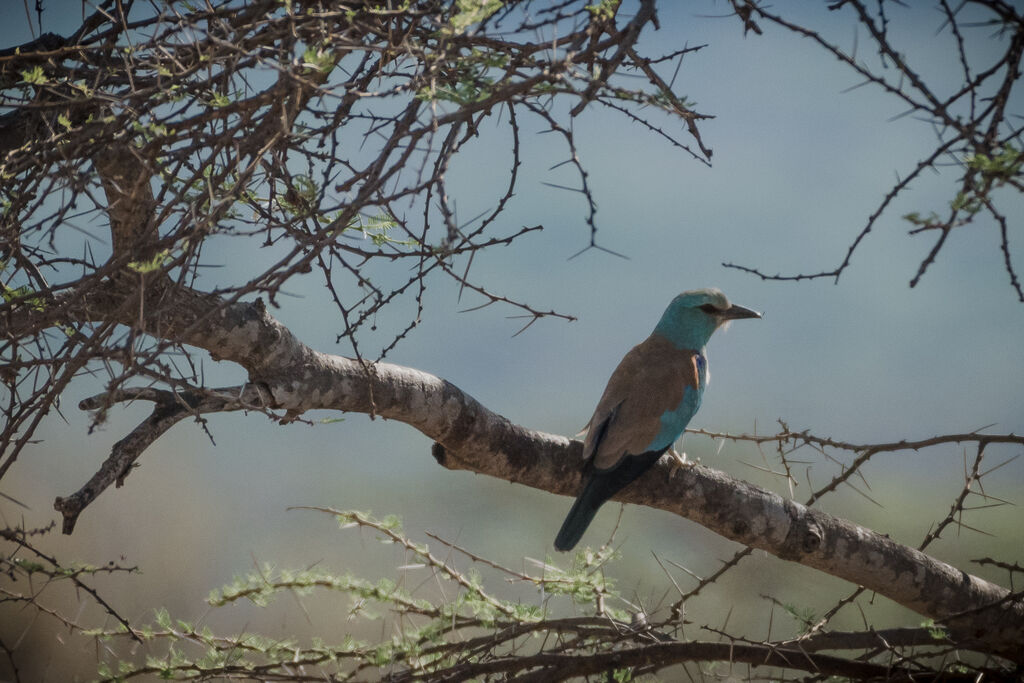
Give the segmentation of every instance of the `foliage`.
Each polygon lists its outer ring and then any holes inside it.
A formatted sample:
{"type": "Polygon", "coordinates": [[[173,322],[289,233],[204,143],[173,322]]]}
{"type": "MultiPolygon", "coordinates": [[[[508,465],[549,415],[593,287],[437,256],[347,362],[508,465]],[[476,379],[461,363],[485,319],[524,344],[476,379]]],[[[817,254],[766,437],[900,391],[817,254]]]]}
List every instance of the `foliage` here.
{"type": "MultiPolygon", "coordinates": [[[[395,518],[378,519],[364,512],[314,508],[337,518],[341,528],[371,534],[380,545],[395,547],[396,577],[369,580],[322,567],[291,570],[262,566],[213,592],[207,600],[214,612],[248,601],[261,609],[289,597],[322,613],[346,616],[344,631],[305,641],[264,636],[250,626],[235,634],[220,633],[209,625],[218,615],[206,614],[203,625],[175,618],[164,608],[155,609],[151,623],[121,621],[116,628],[86,628],[60,612],[44,608],[34,597],[5,591],[1,600],[24,604],[68,628],[74,638],[92,639],[97,643],[99,681],[126,681],[149,677],[171,680],[465,680],[507,680],[509,676],[556,681],[593,672],[626,682],[659,672],[676,677],[673,667],[686,665],[689,676],[700,675],[692,664],[713,661],[729,650],[734,665],[745,664],[751,678],[777,679],[785,669],[840,675],[865,674],[897,676],[907,673],[890,662],[891,654],[849,636],[847,643],[832,633],[826,649],[863,651],[856,666],[817,652],[823,646],[807,635],[815,618],[800,604],[782,607],[797,623],[787,636],[761,642],[727,637],[713,628],[692,629],[679,609],[637,606],[616,590],[607,575],[619,556],[610,545],[578,551],[566,567],[549,559],[529,561],[532,571],[516,571],[434,537],[446,549],[442,558],[426,544],[409,539],[395,518]],[[375,643],[352,635],[358,630],[386,634],[375,643]],[[502,597],[492,588],[501,584],[517,588],[515,597],[502,597]]],[[[83,580],[100,572],[134,572],[134,567],[64,567],[52,557],[37,563],[14,557],[4,560],[5,570],[23,580],[44,575],[49,582],[72,581],[96,598],[83,580]]],[[[1000,675],[997,670],[979,670],[964,660],[945,658],[939,676],[1000,675]]],[[[933,624],[926,624],[936,640],[933,650],[942,652],[945,634],[933,624]]],[[[25,551],[35,552],[26,533],[15,540],[25,551]]]]}
{"type": "MultiPolygon", "coordinates": [[[[599,12],[583,4],[552,9],[535,25],[529,3],[425,0],[393,6],[378,3],[226,2],[207,9],[170,3],[135,10],[130,26],[111,17],[120,4],[106,0],[72,37],[45,35],[0,60],[0,81],[7,113],[0,120],[0,173],[3,177],[0,240],[5,300],[18,321],[0,344],[0,359],[14,371],[4,389],[4,425],[0,433],[0,477],[9,469],[44,415],[79,371],[105,374],[111,392],[135,380],[200,390],[199,355],[187,345],[109,324],[114,317],[129,321],[141,309],[123,298],[128,292],[146,292],[156,313],[165,285],[215,291],[226,302],[262,295],[273,307],[283,286],[313,273],[328,287],[337,312],[338,336],[361,359],[364,342],[378,346],[369,356],[381,359],[418,324],[428,281],[452,278],[477,305],[509,305],[530,321],[549,316],[571,318],[491,291],[473,276],[473,253],[518,240],[543,226],[510,229],[498,220],[518,184],[520,129],[552,130],[574,155],[574,134],[556,121],[556,99],[612,105],[641,121],[657,110],[673,117],[685,115],[696,142],[699,116],[657,78],[648,84],[610,80],[616,68],[638,63],[638,56],[621,59],[653,17],[652,5],[628,22],[628,36],[612,25],[617,4],[603,3],[599,12]],[[461,222],[445,179],[449,163],[488,118],[503,118],[514,136],[506,163],[510,176],[487,213],[461,222]],[[241,258],[225,271],[210,271],[208,254],[238,239],[259,241],[273,255],[261,270],[241,258]],[[49,316],[27,316],[26,306],[58,313],[71,338],[54,340],[49,316]],[[95,220],[110,222],[113,244],[85,225],[95,220]],[[403,310],[386,324],[391,340],[376,331],[381,312],[403,310]],[[36,58],[34,51],[56,47],[60,57],[36,58]],[[183,354],[188,362],[168,362],[167,354],[183,354]],[[555,42],[532,40],[540,29],[555,42]],[[130,361],[122,362],[119,350],[130,347],[130,361]]],[[[577,160],[592,236],[596,245],[595,205],[577,160]]]]}

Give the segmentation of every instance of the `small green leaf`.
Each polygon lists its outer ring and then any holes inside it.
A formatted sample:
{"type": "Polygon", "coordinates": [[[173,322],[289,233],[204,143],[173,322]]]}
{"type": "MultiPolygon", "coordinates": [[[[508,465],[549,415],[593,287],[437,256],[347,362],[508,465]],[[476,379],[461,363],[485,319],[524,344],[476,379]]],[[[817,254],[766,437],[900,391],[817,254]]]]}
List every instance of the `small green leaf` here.
{"type": "Polygon", "coordinates": [[[504,4],[502,0],[455,0],[456,11],[450,20],[448,25],[443,32],[448,35],[461,35],[472,25],[484,21],[500,9],[504,4]]]}
{"type": "Polygon", "coordinates": [[[232,101],[225,93],[213,92],[210,95],[210,104],[215,107],[220,108],[230,105],[232,101]]]}
{"type": "Polygon", "coordinates": [[[170,254],[169,250],[162,250],[147,261],[133,261],[128,263],[128,268],[136,272],[143,274],[153,272],[162,268],[170,259],[170,254]]]}
{"type": "Polygon", "coordinates": [[[304,51],[302,65],[305,67],[313,69],[321,73],[328,73],[335,67],[337,60],[335,54],[331,51],[326,49],[310,47],[304,51]]]}
{"type": "Polygon", "coordinates": [[[20,72],[23,80],[23,82],[35,85],[41,85],[46,84],[48,80],[43,70],[42,66],[38,65],[29,70],[20,72]]]}
{"type": "Polygon", "coordinates": [[[594,4],[585,6],[585,9],[590,12],[594,19],[601,20],[605,20],[613,18],[622,0],[601,0],[601,2],[594,4]]]}
{"type": "Polygon", "coordinates": [[[945,627],[938,625],[931,619],[921,622],[921,627],[927,629],[932,639],[941,640],[947,639],[949,634],[945,627]]]}
{"type": "Polygon", "coordinates": [[[166,630],[171,630],[172,625],[169,613],[165,608],[159,608],[155,610],[154,618],[155,622],[162,628],[166,630]]]}

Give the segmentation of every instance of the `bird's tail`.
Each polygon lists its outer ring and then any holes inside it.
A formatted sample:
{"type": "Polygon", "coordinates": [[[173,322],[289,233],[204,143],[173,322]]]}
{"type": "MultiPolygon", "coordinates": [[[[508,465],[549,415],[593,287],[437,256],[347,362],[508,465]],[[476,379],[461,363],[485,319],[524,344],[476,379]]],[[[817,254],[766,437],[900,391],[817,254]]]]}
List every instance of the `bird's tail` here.
{"type": "Polygon", "coordinates": [[[608,470],[593,470],[583,490],[570,510],[555,540],[555,548],[560,551],[570,551],[579,541],[598,511],[602,504],[640,476],[656,462],[668,447],[646,452],[636,456],[626,455],[617,466],[608,470]]]}
{"type": "Polygon", "coordinates": [[[567,551],[572,549],[579,541],[595,516],[598,510],[607,498],[600,478],[596,477],[590,480],[571,508],[556,537],[554,544],[555,548],[560,551],[567,551]]]}

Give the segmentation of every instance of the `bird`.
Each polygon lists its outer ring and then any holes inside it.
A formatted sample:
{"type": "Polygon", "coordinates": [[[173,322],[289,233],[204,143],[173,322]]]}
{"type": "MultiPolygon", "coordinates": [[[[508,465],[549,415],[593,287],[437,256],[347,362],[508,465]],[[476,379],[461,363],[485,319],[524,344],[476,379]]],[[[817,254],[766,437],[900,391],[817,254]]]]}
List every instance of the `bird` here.
{"type": "Polygon", "coordinates": [[[708,288],[683,292],[674,298],[665,310],[650,336],[627,353],[613,372],[586,429],[584,444],[584,484],[555,539],[555,549],[566,552],[576,546],[602,504],[649,469],[677,440],[699,408],[710,375],[705,348],[713,333],[733,320],[762,317],[757,311],[734,304],[718,289],[708,288]]]}

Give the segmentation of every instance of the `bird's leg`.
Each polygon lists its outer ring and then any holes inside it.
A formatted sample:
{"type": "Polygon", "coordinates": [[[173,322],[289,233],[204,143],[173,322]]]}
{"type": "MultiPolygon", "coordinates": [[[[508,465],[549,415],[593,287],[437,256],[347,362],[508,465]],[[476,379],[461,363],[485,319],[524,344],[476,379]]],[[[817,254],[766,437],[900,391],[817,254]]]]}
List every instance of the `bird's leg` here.
{"type": "Polygon", "coordinates": [[[680,454],[674,447],[670,447],[666,453],[673,459],[672,468],[670,472],[670,478],[674,477],[677,471],[685,466],[689,466],[690,464],[685,453],[680,454]]]}

